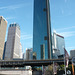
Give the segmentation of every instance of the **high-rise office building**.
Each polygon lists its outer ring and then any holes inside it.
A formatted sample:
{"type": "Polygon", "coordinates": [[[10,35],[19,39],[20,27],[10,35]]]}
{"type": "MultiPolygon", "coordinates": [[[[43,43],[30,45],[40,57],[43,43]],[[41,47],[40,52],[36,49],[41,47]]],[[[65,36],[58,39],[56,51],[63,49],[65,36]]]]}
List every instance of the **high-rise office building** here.
{"type": "Polygon", "coordinates": [[[10,24],[10,26],[8,30],[7,42],[6,46],[5,55],[5,60],[10,60],[20,58],[20,45],[21,47],[20,40],[20,28],[18,24],[14,23],[15,24],[10,24]]]}
{"type": "Polygon", "coordinates": [[[26,53],[24,51],[23,55],[23,59],[26,60],[26,53]]]}
{"type": "Polygon", "coordinates": [[[3,57],[4,46],[5,40],[6,31],[7,25],[7,21],[2,17],[4,16],[0,16],[0,59],[4,58],[3,57]]]}
{"type": "Polygon", "coordinates": [[[5,41],[4,47],[3,56],[3,61],[5,57],[5,56],[6,44],[6,43],[5,41]]]}
{"type": "Polygon", "coordinates": [[[53,37],[52,35],[53,39],[52,37],[53,41],[52,43],[53,45],[53,55],[55,59],[55,55],[57,58],[61,56],[63,57],[64,56],[64,52],[65,44],[64,37],[63,36],[58,34],[55,32],[53,32],[53,37]]]}
{"type": "Polygon", "coordinates": [[[30,49],[26,49],[26,60],[32,60],[33,56],[31,55],[33,55],[32,48],[30,49]]]}
{"type": "Polygon", "coordinates": [[[22,47],[21,42],[20,45],[20,58],[23,58],[22,47]]]}
{"type": "Polygon", "coordinates": [[[37,60],[44,59],[51,59],[52,57],[52,44],[51,33],[51,29],[50,14],[50,9],[49,0],[34,0],[34,17],[33,22],[34,20],[33,25],[33,52],[35,53],[36,57],[37,60]]]}

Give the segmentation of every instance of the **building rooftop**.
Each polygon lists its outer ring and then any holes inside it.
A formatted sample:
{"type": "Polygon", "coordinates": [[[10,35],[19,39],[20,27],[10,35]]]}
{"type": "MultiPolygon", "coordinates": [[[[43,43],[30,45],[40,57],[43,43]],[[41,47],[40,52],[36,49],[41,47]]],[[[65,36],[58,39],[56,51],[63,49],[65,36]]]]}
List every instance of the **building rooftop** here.
{"type": "Polygon", "coordinates": [[[18,27],[20,30],[20,28],[19,24],[15,23],[12,23],[12,25],[11,23],[9,27],[18,27]]]}
{"type": "Polygon", "coordinates": [[[70,50],[73,51],[75,51],[75,49],[70,50]]]}
{"type": "Polygon", "coordinates": [[[2,19],[7,22],[7,20],[2,16],[0,16],[0,19],[2,19]]]}
{"type": "Polygon", "coordinates": [[[64,37],[54,32],[54,34],[55,34],[60,37],[64,39],[64,37]]]}

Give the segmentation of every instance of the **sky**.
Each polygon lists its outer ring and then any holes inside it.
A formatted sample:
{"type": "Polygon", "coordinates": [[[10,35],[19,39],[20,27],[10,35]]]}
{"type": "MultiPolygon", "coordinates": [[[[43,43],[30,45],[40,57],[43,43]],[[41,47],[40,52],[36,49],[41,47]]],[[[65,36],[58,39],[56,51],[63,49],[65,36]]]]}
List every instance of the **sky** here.
{"type": "MultiPolygon", "coordinates": [[[[1,0],[0,3],[0,16],[3,16],[7,21],[8,22],[7,27],[6,36],[5,40],[7,40],[8,28],[11,23],[18,23],[20,27],[21,33],[21,43],[23,48],[23,52],[25,52],[26,48],[32,48],[33,46],[33,1],[35,0],[1,0]]],[[[50,0],[50,8],[51,22],[52,32],[55,31],[59,34],[63,36],[64,36],[65,42],[65,47],[69,54],[70,50],[75,49],[75,0],[50,0]]]]}

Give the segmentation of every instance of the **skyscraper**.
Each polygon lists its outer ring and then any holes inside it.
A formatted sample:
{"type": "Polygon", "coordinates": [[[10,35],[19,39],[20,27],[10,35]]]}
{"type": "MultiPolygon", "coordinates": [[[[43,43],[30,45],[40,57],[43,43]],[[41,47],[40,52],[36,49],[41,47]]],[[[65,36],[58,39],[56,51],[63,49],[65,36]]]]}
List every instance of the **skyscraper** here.
{"type": "Polygon", "coordinates": [[[7,21],[2,17],[4,16],[0,16],[0,59],[2,59],[3,55],[4,48],[5,38],[7,25],[7,21]]]}
{"type": "Polygon", "coordinates": [[[32,60],[33,56],[32,58],[32,54],[33,52],[31,47],[30,49],[26,49],[26,60],[32,60]]]}
{"type": "Polygon", "coordinates": [[[5,57],[5,56],[6,44],[6,43],[5,41],[4,47],[3,56],[3,61],[5,57]]]}
{"type": "Polygon", "coordinates": [[[8,30],[7,42],[6,46],[5,55],[5,60],[10,60],[15,58],[17,58],[15,59],[20,58],[20,45],[21,47],[20,40],[20,28],[18,24],[14,23],[15,24],[10,24],[10,26],[8,30]]]}
{"type": "Polygon", "coordinates": [[[51,28],[50,15],[50,11],[49,0],[34,0],[34,15],[33,30],[33,52],[35,52],[36,56],[36,58],[37,60],[42,59],[51,59],[52,57],[52,45],[51,32],[51,28]]]}
{"type": "Polygon", "coordinates": [[[23,58],[22,48],[21,41],[20,44],[20,58],[23,58]]]}

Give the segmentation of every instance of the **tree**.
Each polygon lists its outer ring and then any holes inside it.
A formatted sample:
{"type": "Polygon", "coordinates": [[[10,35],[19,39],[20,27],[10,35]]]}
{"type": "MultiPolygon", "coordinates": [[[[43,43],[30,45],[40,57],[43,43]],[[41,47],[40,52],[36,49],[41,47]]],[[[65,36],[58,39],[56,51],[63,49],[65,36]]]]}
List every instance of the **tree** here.
{"type": "Polygon", "coordinates": [[[45,68],[45,75],[54,75],[53,72],[53,64],[49,65],[47,65],[49,66],[45,68]]]}

